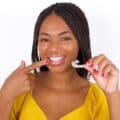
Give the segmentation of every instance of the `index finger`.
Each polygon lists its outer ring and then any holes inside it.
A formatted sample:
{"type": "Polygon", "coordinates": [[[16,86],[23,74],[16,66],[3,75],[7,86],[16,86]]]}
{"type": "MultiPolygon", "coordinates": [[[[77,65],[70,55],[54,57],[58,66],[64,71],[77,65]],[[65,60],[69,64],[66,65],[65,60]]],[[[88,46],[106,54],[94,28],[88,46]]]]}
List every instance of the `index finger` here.
{"type": "Polygon", "coordinates": [[[39,67],[41,67],[47,64],[46,60],[41,60],[43,61],[36,62],[32,64],[27,66],[25,69],[25,71],[26,73],[31,71],[39,67]]]}

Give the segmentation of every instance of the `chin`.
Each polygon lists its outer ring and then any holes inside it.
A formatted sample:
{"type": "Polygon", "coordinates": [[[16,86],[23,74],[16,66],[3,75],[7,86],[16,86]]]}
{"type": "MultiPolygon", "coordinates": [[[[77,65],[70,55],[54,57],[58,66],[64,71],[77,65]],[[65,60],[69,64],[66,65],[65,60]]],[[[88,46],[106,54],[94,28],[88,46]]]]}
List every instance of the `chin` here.
{"type": "Polygon", "coordinates": [[[71,69],[72,68],[69,64],[69,66],[66,65],[54,66],[49,65],[47,66],[50,72],[61,73],[65,72],[71,69]]]}

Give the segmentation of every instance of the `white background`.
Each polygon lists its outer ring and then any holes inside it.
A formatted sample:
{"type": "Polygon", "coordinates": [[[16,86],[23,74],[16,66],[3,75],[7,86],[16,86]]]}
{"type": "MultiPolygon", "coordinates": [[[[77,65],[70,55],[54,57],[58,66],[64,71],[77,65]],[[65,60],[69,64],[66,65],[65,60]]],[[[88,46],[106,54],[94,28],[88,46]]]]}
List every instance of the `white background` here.
{"type": "MultiPolygon", "coordinates": [[[[27,64],[31,64],[31,54],[32,42],[34,25],[37,17],[42,9],[48,6],[53,3],[58,2],[65,2],[65,0],[41,0],[43,1],[37,0],[0,0],[0,86],[2,85],[4,81],[11,72],[20,64],[21,60],[25,60],[27,64]]],[[[92,54],[93,56],[102,53],[106,54],[116,65],[119,69],[120,67],[120,57],[119,53],[120,49],[119,44],[120,44],[119,40],[120,40],[120,8],[119,0],[66,0],[67,3],[67,1],[75,3],[84,11],[87,17],[89,23],[90,29],[90,33],[92,50],[92,54]]]]}

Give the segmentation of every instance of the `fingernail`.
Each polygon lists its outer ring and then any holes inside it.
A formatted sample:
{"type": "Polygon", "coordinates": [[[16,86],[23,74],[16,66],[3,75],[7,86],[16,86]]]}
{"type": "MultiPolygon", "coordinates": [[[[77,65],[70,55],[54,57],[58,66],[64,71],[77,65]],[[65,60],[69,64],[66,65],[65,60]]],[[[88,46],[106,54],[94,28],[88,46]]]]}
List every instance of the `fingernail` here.
{"type": "Polygon", "coordinates": [[[88,61],[87,63],[86,61],[87,66],[91,68],[95,67],[94,66],[92,62],[88,61]]]}
{"type": "Polygon", "coordinates": [[[45,59],[45,64],[49,64],[49,59],[47,59],[46,61],[45,59]]]}
{"type": "Polygon", "coordinates": [[[102,77],[106,77],[106,74],[104,73],[101,74],[102,77]]]}
{"type": "Polygon", "coordinates": [[[101,76],[104,77],[104,73],[102,73],[101,76]]]}
{"type": "Polygon", "coordinates": [[[88,66],[92,68],[95,66],[92,64],[92,63],[88,66]]]}
{"type": "Polygon", "coordinates": [[[94,73],[95,71],[96,75],[100,75],[100,71],[95,69],[94,68],[94,73]]]}
{"type": "Polygon", "coordinates": [[[21,62],[22,65],[25,65],[25,61],[23,59],[21,62]]]}
{"type": "Polygon", "coordinates": [[[91,61],[87,61],[86,64],[89,65],[91,64],[91,61]]]}

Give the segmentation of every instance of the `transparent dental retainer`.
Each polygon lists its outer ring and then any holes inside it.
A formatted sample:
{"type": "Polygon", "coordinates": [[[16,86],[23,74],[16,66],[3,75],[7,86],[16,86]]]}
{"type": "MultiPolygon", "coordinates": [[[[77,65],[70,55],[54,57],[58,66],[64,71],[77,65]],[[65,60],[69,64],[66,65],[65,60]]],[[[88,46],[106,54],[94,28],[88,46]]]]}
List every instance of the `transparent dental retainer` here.
{"type": "MultiPolygon", "coordinates": [[[[76,61],[72,61],[72,63],[71,63],[73,68],[75,68],[79,69],[80,67],[80,69],[84,68],[84,69],[88,70],[88,68],[86,64],[79,64],[79,60],[74,60],[76,61]]],[[[88,72],[87,79],[88,80],[91,82],[93,82],[93,79],[90,72],[88,72]]],[[[96,67],[96,69],[97,69],[97,68],[96,67]]]]}
{"type": "Polygon", "coordinates": [[[76,61],[72,61],[72,67],[77,68],[86,68],[87,67],[86,64],[83,64],[79,65],[79,60],[74,60],[76,61]]]}

